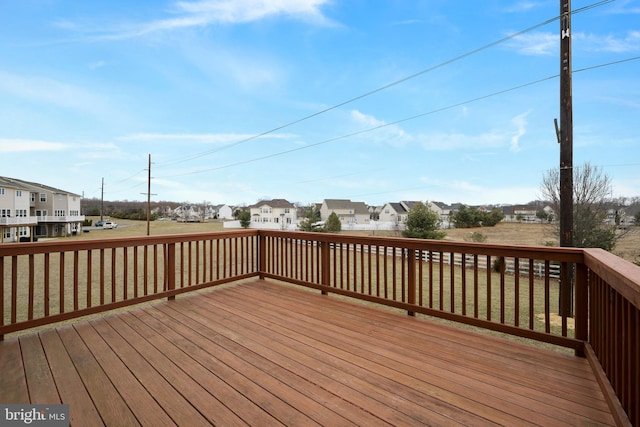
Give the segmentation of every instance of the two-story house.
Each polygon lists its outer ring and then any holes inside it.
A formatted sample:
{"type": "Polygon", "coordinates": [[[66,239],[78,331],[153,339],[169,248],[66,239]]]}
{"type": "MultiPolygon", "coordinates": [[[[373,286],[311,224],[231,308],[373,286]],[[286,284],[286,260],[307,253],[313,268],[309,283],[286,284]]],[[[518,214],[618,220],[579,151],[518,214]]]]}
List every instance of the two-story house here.
{"type": "Polygon", "coordinates": [[[325,222],[331,213],[336,213],[343,226],[356,225],[370,224],[370,214],[367,205],[363,202],[353,202],[347,199],[325,199],[320,209],[321,219],[325,222]]]}
{"type": "Polygon", "coordinates": [[[66,236],[81,230],[84,217],[81,213],[81,195],[72,193],[42,184],[12,178],[0,177],[0,216],[6,219],[0,221],[1,232],[3,241],[17,241],[22,237],[26,238],[31,236],[44,237],[53,237],[66,236]]]}
{"type": "Polygon", "coordinates": [[[17,241],[21,238],[31,238],[33,229],[37,224],[37,219],[30,215],[30,193],[20,185],[10,178],[0,177],[0,242],[13,242],[17,241]]]}
{"type": "Polygon", "coordinates": [[[401,203],[388,202],[384,205],[379,215],[379,221],[384,222],[396,224],[403,224],[406,222],[409,210],[401,203]]]}
{"type": "Polygon", "coordinates": [[[252,227],[261,228],[274,228],[285,229],[296,226],[297,221],[297,209],[295,205],[284,199],[274,199],[272,200],[263,200],[249,207],[251,217],[252,227]]]}

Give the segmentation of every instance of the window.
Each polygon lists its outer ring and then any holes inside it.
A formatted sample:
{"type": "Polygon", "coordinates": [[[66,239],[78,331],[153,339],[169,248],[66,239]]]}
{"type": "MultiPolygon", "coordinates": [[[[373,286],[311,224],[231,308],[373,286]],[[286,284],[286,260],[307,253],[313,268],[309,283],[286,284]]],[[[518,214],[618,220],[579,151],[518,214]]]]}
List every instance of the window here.
{"type": "Polygon", "coordinates": [[[47,197],[46,193],[40,193],[40,202],[45,202],[47,201],[47,197]]]}
{"type": "Polygon", "coordinates": [[[69,212],[70,216],[79,216],[79,211],[75,210],[73,210],[69,212]]]}
{"type": "Polygon", "coordinates": [[[16,197],[21,197],[22,195],[22,190],[16,190],[16,197]]]}
{"type": "Polygon", "coordinates": [[[31,202],[35,202],[36,200],[36,193],[32,193],[30,194],[31,202]]]}
{"type": "Polygon", "coordinates": [[[37,217],[47,216],[48,213],[47,210],[36,210],[35,213],[37,217]]]}
{"type": "Polygon", "coordinates": [[[19,217],[27,217],[27,210],[25,209],[19,209],[17,210],[16,211],[16,216],[19,217]]]}
{"type": "Polygon", "coordinates": [[[0,216],[3,217],[10,217],[11,215],[11,210],[9,209],[1,209],[0,212],[0,216]]]}
{"type": "Polygon", "coordinates": [[[289,208],[285,208],[284,210],[285,214],[286,214],[290,213],[290,209],[289,208]]]}
{"type": "Polygon", "coordinates": [[[5,228],[4,231],[4,238],[10,238],[11,236],[11,228],[5,228]]]}
{"type": "Polygon", "coordinates": [[[62,217],[66,215],[65,212],[65,210],[55,210],[54,212],[54,216],[62,217]]]}
{"type": "Polygon", "coordinates": [[[1,187],[0,188],[0,195],[4,195],[5,193],[5,189],[1,187]]]}
{"type": "Polygon", "coordinates": [[[19,236],[27,236],[28,234],[28,227],[20,227],[19,230],[19,236]]]}

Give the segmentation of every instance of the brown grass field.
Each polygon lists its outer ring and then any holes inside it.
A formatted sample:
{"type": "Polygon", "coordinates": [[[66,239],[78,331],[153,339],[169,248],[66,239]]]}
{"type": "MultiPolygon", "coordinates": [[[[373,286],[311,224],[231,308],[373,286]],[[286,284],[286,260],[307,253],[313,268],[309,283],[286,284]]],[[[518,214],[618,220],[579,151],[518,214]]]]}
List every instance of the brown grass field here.
{"type": "MultiPolygon", "coordinates": [[[[554,233],[554,225],[545,224],[501,223],[494,227],[485,227],[469,229],[446,229],[446,240],[455,241],[468,241],[473,232],[479,232],[487,237],[486,243],[543,246],[558,246],[558,240],[554,233]]],[[[181,223],[174,221],[152,221],[150,225],[150,235],[157,235],[223,231],[223,223],[219,221],[202,223],[181,223]]],[[[115,220],[118,224],[118,228],[113,230],[96,230],[76,236],[67,239],[81,239],[142,236],[146,235],[147,226],[145,221],[115,220]]],[[[634,227],[619,240],[613,252],[617,255],[631,262],[640,262],[640,227],[634,227]]],[[[350,234],[366,236],[401,236],[397,231],[361,231],[347,232],[350,234]]],[[[100,218],[91,217],[94,222],[100,218]]]]}

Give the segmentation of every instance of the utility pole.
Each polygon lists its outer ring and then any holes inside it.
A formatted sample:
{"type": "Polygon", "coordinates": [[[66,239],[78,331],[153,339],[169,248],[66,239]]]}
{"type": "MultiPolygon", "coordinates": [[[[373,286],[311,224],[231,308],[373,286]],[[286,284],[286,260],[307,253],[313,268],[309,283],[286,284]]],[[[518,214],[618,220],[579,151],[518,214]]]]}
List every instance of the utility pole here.
{"type": "Polygon", "coordinates": [[[151,235],[150,234],[150,201],[151,195],[157,195],[151,193],[151,154],[149,154],[148,157],[148,180],[147,193],[140,193],[142,194],[146,194],[147,196],[147,236],[151,235]]]}
{"type": "Polygon", "coordinates": [[[573,134],[572,111],[572,75],[571,52],[571,11],[570,0],[560,0],[561,8],[560,20],[561,26],[561,49],[560,54],[561,58],[560,83],[560,209],[560,246],[566,247],[573,246],[573,134]]]}
{"type": "Polygon", "coordinates": [[[101,193],[101,205],[100,214],[100,218],[101,222],[103,220],[104,204],[104,178],[102,178],[101,193]]]}
{"type": "MultiPolygon", "coordinates": [[[[560,247],[573,247],[573,132],[572,109],[572,67],[571,44],[571,5],[570,0],[560,0],[560,122],[559,137],[560,147],[560,192],[560,247]]],[[[562,269],[560,301],[560,314],[567,316],[572,316],[573,285],[573,266],[563,262],[562,269]]]]}

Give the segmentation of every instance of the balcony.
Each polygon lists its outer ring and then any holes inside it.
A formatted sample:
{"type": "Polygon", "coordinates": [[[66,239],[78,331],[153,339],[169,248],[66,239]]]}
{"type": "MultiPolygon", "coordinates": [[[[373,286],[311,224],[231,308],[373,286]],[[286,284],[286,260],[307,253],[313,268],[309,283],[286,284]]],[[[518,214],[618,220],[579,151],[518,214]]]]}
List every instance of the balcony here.
{"type": "Polygon", "coordinates": [[[64,216],[37,216],[37,221],[40,223],[82,223],[85,219],[85,215],[66,215],[64,216]]]}
{"type": "Polygon", "coordinates": [[[600,250],[506,246],[291,232],[245,230],[232,232],[0,246],[0,336],[0,403],[69,403],[73,425],[145,425],[275,424],[296,425],[462,424],[473,425],[639,425],[640,268],[600,250]],[[574,286],[568,290],[559,283],[571,272],[574,286]],[[139,307],[104,314],[138,303],[139,307]]]}
{"type": "Polygon", "coordinates": [[[36,219],[32,217],[0,217],[0,226],[15,227],[25,226],[36,225],[37,223],[36,219]]]}

